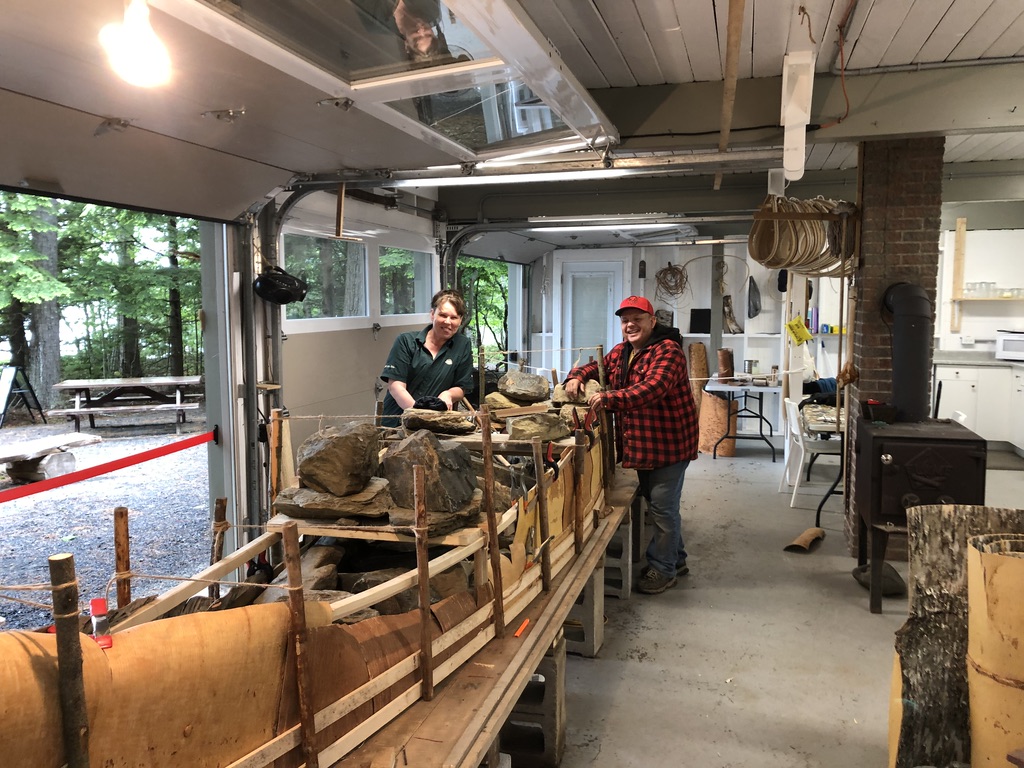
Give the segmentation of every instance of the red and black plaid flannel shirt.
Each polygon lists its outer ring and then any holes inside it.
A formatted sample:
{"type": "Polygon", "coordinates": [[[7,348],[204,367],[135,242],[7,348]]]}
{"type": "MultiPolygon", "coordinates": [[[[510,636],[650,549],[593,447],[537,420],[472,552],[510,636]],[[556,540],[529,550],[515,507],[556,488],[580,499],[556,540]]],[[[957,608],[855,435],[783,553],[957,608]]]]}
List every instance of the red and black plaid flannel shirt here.
{"type": "MultiPolygon", "coordinates": [[[[610,390],[601,394],[602,406],[615,414],[618,457],[625,468],[651,469],[697,458],[699,428],[697,411],[691,394],[686,362],[681,346],[664,326],[657,325],[647,346],[636,352],[630,362],[631,344],[623,342],[617,345],[605,356],[604,363],[610,390]]],[[[598,378],[597,362],[592,362],[571,371],[567,377],[585,381],[598,378]]]]}

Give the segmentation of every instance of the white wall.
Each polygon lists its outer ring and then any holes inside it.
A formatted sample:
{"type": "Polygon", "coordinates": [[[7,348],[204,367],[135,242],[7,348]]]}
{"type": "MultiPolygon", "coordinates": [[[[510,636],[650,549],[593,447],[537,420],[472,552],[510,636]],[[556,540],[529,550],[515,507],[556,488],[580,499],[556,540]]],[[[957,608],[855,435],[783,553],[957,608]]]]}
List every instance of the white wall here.
{"type": "MultiPolygon", "coordinates": [[[[991,351],[994,347],[994,337],[997,329],[1012,328],[1024,328],[1024,299],[1009,301],[971,301],[962,303],[962,320],[959,334],[949,330],[952,312],[954,244],[955,231],[947,231],[940,236],[940,255],[936,315],[936,348],[949,351],[972,350],[991,351]],[[967,343],[972,337],[975,343],[967,343]]],[[[1024,230],[967,230],[964,259],[964,283],[977,282],[995,282],[999,288],[1024,288],[1024,230]]]]}

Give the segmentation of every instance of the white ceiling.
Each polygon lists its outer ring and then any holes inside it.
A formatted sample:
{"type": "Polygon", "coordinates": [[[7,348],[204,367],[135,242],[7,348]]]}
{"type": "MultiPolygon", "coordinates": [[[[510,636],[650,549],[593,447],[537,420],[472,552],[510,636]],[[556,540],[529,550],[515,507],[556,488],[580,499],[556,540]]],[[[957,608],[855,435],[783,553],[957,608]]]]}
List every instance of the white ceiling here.
{"type": "MultiPolygon", "coordinates": [[[[739,153],[755,151],[740,168],[767,170],[781,152],[780,78],[786,53],[810,48],[817,56],[811,122],[825,127],[807,132],[807,173],[854,168],[858,140],[909,135],[946,135],[946,164],[977,163],[995,177],[1004,172],[993,165],[1024,160],[1024,2],[1003,0],[772,0],[507,0],[484,5],[472,0],[450,0],[450,9],[463,15],[502,60],[487,77],[512,67],[528,73],[556,110],[587,108],[608,119],[620,141],[603,159],[593,150],[557,158],[558,162],[594,169],[633,162],[637,175],[657,175],[674,162],[673,172],[708,175],[733,169],[739,153]],[[741,5],[735,107],[726,114],[729,9],[741,5]],[[515,19],[516,33],[488,30],[488,16],[515,19]],[[845,74],[840,78],[839,28],[843,20],[845,74]],[[547,75],[532,58],[547,51],[547,75]],[[504,38],[516,42],[513,50],[501,50],[504,38]]],[[[152,0],[153,27],[170,48],[175,73],[171,86],[146,92],[118,81],[110,71],[96,40],[100,28],[123,13],[123,0],[4,0],[0,31],[0,185],[230,221],[258,204],[273,190],[303,179],[363,179],[367,186],[388,186],[389,179],[437,165],[458,164],[474,156],[359,95],[350,110],[323,103],[350,91],[296,54],[244,44],[245,31],[220,24],[210,35],[197,20],[213,6],[229,9],[252,0],[152,0]],[[213,116],[221,110],[245,110],[233,122],[213,116]],[[101,123],[113,119],[124,129],[100,131],[101,123]]],[[[353,34],[349,28],[330,29],[336,0],[277,0],[300,31],[305,18],[314,18],[319,38],[353,34]]]]}

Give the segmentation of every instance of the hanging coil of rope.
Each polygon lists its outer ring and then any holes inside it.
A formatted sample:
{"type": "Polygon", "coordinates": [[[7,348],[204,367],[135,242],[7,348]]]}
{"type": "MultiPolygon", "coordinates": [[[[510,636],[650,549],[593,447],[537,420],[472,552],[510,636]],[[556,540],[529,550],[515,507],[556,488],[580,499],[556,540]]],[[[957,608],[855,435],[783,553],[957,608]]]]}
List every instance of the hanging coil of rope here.
{"type": "Polygon", "coordinates": [[[684,266],[669,263],[655,274],[656,288],[655,299],[673,304],[669,299],[682,295],[688,287],[688,275],[684,266]]]}

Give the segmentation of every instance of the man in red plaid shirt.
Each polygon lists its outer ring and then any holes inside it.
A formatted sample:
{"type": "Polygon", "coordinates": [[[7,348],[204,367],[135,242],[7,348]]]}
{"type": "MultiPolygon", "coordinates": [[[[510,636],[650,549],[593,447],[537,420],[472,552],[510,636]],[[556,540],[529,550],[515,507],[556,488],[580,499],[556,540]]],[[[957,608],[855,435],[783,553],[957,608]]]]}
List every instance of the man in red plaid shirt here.
{"type": "MultiPolygon", "coordinates": [[[[698,416],[691,393],[681,336],[677,330],[658,324],[651,303],[644,297],[630,296],[622,302],[615,314],[619,316],[625,341],[615,346],[605,357],[608,390],[592,395],[588,402],[592,408],[609,410],[615,414],[617,453],[623,467],[637,469],[640,494],[647,499],[656,530],[646,552],[648,565],[643,571],[637,588],[641,593],[658,594],[675,585],[679,576],[688,573],[680,519],[680,499],[685,472],[689,462],[697,457],[698,433],[698,416]]],[[[569,397],[577,397],[585,381],[598,378],[598,363],[592,362],[570,371],[564,386],[569,397]]]]}

